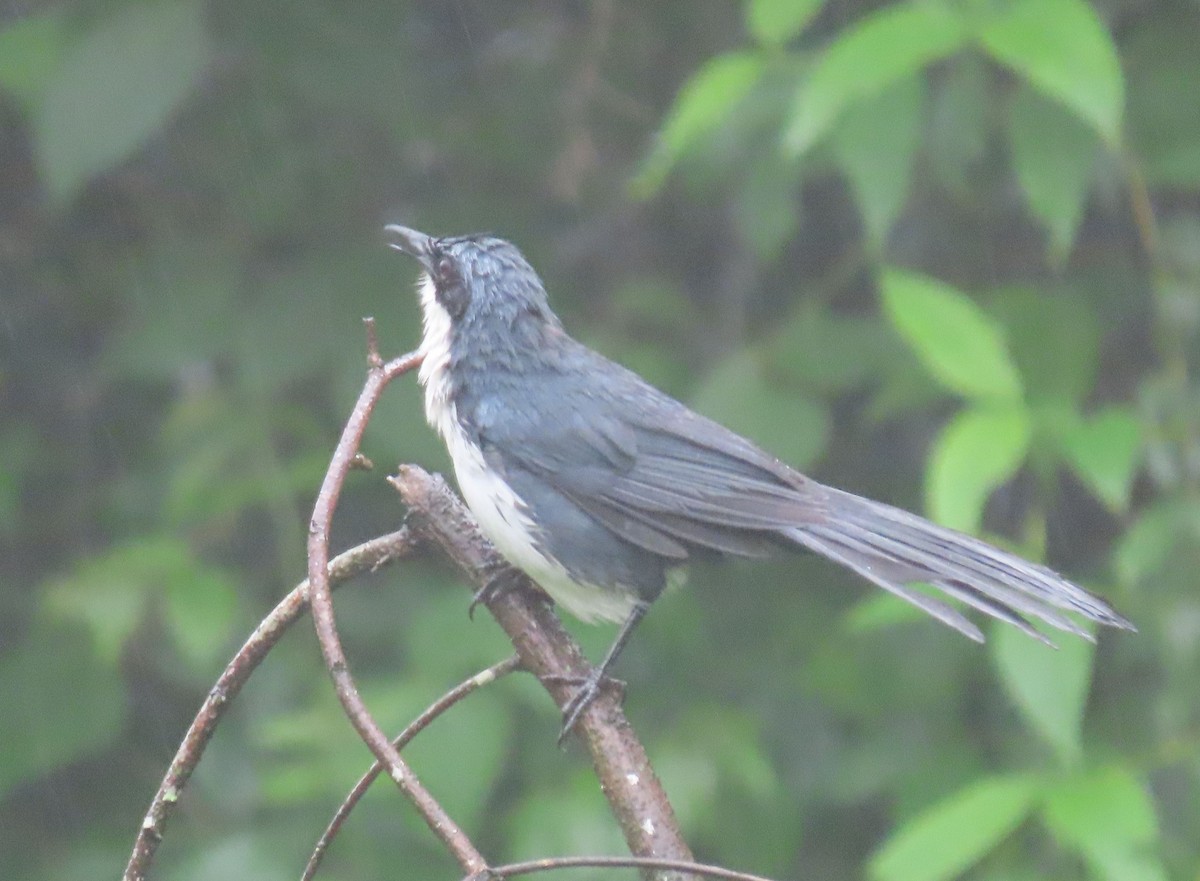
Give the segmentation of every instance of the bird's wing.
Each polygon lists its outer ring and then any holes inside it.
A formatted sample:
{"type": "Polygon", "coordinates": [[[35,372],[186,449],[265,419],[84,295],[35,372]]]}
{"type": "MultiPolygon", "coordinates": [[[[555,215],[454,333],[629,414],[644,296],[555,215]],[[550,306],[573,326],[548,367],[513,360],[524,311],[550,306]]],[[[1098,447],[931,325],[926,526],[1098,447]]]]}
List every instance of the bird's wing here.
{"type": "Polygon", "coordinates": [[[514,463],[539,477],[620,537],[652,552],[681,559],[694,549],[746,556],[763,556],[778,544],[777,532],[820,516],[808,496],[809,481],[734,433],[690,411],[624,371],[605,396],[585,395],[576,383],[547,380],[538,397],[549,403],[544,412],[528,406],[509,408],[504,418],[479,426],[482,447],[500,454],[497,461],[514,463]]]}

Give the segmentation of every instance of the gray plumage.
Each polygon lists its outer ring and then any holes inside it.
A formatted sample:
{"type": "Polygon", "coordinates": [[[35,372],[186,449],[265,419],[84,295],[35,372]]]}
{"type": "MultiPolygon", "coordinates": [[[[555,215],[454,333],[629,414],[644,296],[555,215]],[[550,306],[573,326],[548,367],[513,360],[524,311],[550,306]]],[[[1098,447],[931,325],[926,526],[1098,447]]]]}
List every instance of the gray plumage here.
{"type": "Polygon", "coordinates": [[[759,557],[785,546],[805,548],[847,567],[975,640],[983,640],[980,630],[956,607],[913,588],[928,583],[947,597],[1044,640],[1031,618],[1085,638],[1091,637],[1068,613],[1105,625],[1134,629],[1103,601],[1042,566],[902,510],[821,485],[718,424],[703,417],[567,335],[549,305],[541,280],[513,244],[487,235],[437,239],[392,225],[393,246],[417,258],[423,268],[422,301],[425,317],[423,381],[428,418],[447,441],[464,496],[499,549],[581,617],[620,618],[657,598],[673,569],[698,556],[759,557]]]}

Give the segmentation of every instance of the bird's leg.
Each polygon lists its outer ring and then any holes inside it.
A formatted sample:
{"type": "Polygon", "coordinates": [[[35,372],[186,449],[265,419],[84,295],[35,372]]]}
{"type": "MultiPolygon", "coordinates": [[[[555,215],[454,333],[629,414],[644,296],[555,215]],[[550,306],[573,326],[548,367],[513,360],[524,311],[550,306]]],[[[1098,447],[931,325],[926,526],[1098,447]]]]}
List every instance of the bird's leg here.
{"type": "Polygon", "coordinates": [[[478,605],[487,603],[512,590],[525,586],[525,576],[522,572],[506,562],[501,561],[489,565],[487,569],[487,580],[484,585],[475,592],[468,608],[468,617],[473,620],[474,611],[478,605]]]}
{"type": "Polygon", "coordinates": [[[620,628],[611,646],[602,661],[586,677],[569,677],[547,676],[542,679],[578,685],[577,689],[563,709],[563,724],[558,740],[560,746],[572,730],[583,713],[597,698],[604,683],[614,681],[608,678],[608,673],[621,653],[633,632],[648,610],[650,604],[639,601],[632,609],[620,628]]]}

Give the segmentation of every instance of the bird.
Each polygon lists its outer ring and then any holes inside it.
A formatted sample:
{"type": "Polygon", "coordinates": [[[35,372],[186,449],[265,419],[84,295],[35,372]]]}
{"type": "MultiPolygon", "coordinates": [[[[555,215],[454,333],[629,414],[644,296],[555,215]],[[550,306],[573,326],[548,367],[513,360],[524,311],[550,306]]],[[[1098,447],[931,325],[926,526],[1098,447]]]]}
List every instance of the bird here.
{"type": "MultiPolygon", "coordinates": [[[[819,483],[722,425],[697,413],[628,370],[570,337],[552,309],[542,280],[515,245],[490,234],[435,237],[394,223],[384,227],[388,245],[416,260],[422,321],[419,374],[426,418],[448,449],[460,491],[481,529],[505,559],[528,576],[558,604],[581,620],[621,622],[616,637],[599,665],[581,679],[565,707],[560,743],[597,696],[631,634],[665,588],[682,580],[685,564],[696,559],[765,556],[787,548],[816,552],[980,643],[985,637],[963,606],[1014,626],[1035,639],[1053,645],[1030,619],[1089,640],[1095,639],[1074,617],[1133,632],[1134,625],[1101,599],[1044,566],[896,507],[819,483]],[[933,587],[942,599],[915,586],[933,587]]],[[[502,586],[501,579],[484,586],[477,599],[502,586]]]]}

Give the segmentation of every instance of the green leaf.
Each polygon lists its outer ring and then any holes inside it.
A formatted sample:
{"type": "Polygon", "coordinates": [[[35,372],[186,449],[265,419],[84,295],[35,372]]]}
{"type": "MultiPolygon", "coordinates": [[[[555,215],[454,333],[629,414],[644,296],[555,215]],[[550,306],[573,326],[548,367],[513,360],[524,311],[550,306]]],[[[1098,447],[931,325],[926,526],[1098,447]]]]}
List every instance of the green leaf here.
{"type": "Polygon", "coordinates": [[[747,29],[760,43],[771,45],[781,45],[799,34],[808,23],[822,7],[824,0],[748,0],[746,11],[747,29]]]}
{"type": "Polygon", "coordinates": [[[805,299],[767,344],[771,369],[807,388],[830,394],[860,388],[878,378],[889,374],[893,365],[911,363],[905,350],[885,322],[877,316],[848,316],[835,313],[824,305],[805,299]]]}
{"type": "Polygon", "coordinates": [[[636,196],[647,197],[657,190],[680,157],[700,138],[716,128],[759,80],[764,68],[764,60],[757,54],[746,52],[731,52],[713,58],[697,71],[682,87],[658,136],[657,143],[643,163],[631,186],[636,196]]]}
{"type": "Polygon", "coordinates": [[[1196,52],[1195,34],[1200,33],[1200,5],[1188,9],[1181,5],[1171,9],[1163,8],[1139,23],[1122,41],[1122,60],[1128,76],[1128,140],[1131,145],[1130,154],[1136,157],[1150,185],[1189,188],[1200,187],[1200,103],[1195,100],[1196,83],[1200,81],[1200,53],[1196,52]]]}
{"type": "Polygon", "coordinates": [[[979,191],[976,175],[978,168],[991,166],[983,158],[994,142],[992,130],[992,83],[984,59],[978,54],[961,53],[942,66],[933,88],[927,122],[923,130],[922,166],[953,195],[968,204],[977,199],[979,191]]]}
{"type": "Polygon", "coordinates": [[[889,85],[903,78],[913,76],[931,62],[952,54],[963,45],[966,33],[959,16],[946,4],[923,2],[894,3],[866,17],[845,30],[827,49],[799,90],[784,138],[786,149],[796,158],[804,153],[826,134],[842,113],[858,101],[876,95],[889,85]]]}
{"type": "Polygon", "coordinates": [[[768,381],[754,352],[743,351],[728,358],[710,373],[693,398],[692,404],[698,411],[748,437],[770,452],[797,468],[805,468],[823,451],[829,428],[829,417],[824,408],[808,398],[768,381]]]}
{"type": "Polygon", "coordinates": [[[1002,6],[980,33],[983,45],[994,58],[1012,69],[1045,95],[1062,103],[1115,147],[1120,142],[1124,99],[1124,83],[1118,55],[1112,39],[1093,7],[1084,0],[1015,0],[1002,6]]]}
{"type": "Polygon", "coordinates": [[[33,124],[48,188],[57,199],[66,199],[92,176],[122,161],[160,130],[193,89],[211,56],[203,17],[206,5],[193,0],[152,5],[131,4],[66,51],[63,61],[46,90],[33,124]]]}
{"type": "Polygon", "coordinates": [[[919,142],[926,92],[924,79],[907,75],[877,95],[857,103],[846,111],[833,134],[833,146],[836,159],[852,185],[866,228],[868,241],[876,253],[881,253],[892,225],[907,201],[912,174],[914,157],[919,142]]]}
{"type": "Polygon", "coordinates": [[[951,795],[923,813],[907,821],[872,858],[869,866],[870,876],[879,881],[939,881],[956,877],[979,860],[1011,833],[1027,816],[1040,792],[1040,780],[1030,775],[1007,775],[981,779],[951,795]]]}
{"type": "Polygon", "coordinates": [[[126,640],[143,617],[148,600],[157,594],[165,580],[190,572],[195,562],[187,545],[178,539],[167,537],[128,539],[101,555],[80,562],[74,572],[48,586],[45,608],[57,621],[82,624],[91,632],[98,656],[114,666],[126,640]]]}
{"type": "Polygon", "coordinates": [[[619,830],[608,815],[603,799],[590,773],[580,771],[568,780],[558,780],[556,786],[518,794],[516,804],[506,812],[505,846],[514,854],[593,853],[617,853],[624,845],[619,830]]]}
{"type": "Polygon", "coordinates": [[[915,606],[888,593],[878,592],[869,595],[853,605],[844,617],[843,621],[848,632],[858,635],[866,634],[897,625],[927,620],[926,614],[915,606]]]}
{"type": "Polygon", "coordinates": [[[1187,498],[1166,497],[1151,504],[1138,515],[1137,519],[1120,540],[1114,556],[1114,567],[1121,584],[1132,586],[1160,577],[1175,558],[1175,552],[1182,544],[1193,544],[1195,535],[1200,535],[1200,504],[1187,498]]]}
{"type": "Polygon", "coordinates": [[[777,257],[783,246],[793,234],[798,224],[798,196],[799,186],[794,165],[786,165],[779,159],[772,161],[762,160],[755,162],[748,172],[736,202],[736,218],[741,238],[764,263],[777,257]]]}
{"type": "Polygon", "coordinates": [[[996,630],[991,641],[991,654],[1004,686],[1032,728],[1053,748],[1064,765],[1076,764],[1081,755],[1081,726],[1091,680],[1094,644],[1073,636],[1062,639],[1057,649],[1034,641],[1014,628],[1004,627],[996,630]]]}
{"type": "Polygon", "coordinates": [[[1141,425],[1135,414],[1128,407],[1110,407],[1079,423],[1062,438],[1063,452],[1081,478],[1114,513],[1124,512],[1128,508],[1133,477],[1140,462],[1141,440],[1141,425]]]}
{"type": "Polygon", "coordinates": [[[1012,107],[1009,131],[1015,172],[1032,210],[1049,232],[1051,256],[1061,265],[1069,253],[1082,215],[1098,147],[1093,132],[1060,106],[1041,97],[1029,88],[1024,88],[1018,94],[1012,107]]]}
{"type": "Polygon", "coordinates": [[[9,710],[0,714],[0,793],[6,793],[16,784],[105,748],[118,735],[124,714],[124,691],[118,675],[110,663],[98,663],[89,634],[78,627],[62,627],[39,623],[23,643],[7,647],[0,659],[0,691],[9,710]]]}
{"type": "Polygon", "coordinates": [[[1044,822],[1058,839],[1078,849],[1095,869],[1098,875],[1111,881],[1165,881],[1167,876],[1160,858],[1152,851],[1159,838],[1158,822],[1147,788],[1125,768],[1111,766],[1090,769],[1047,789],[1043,813],[1044,822]]]}
{"type": "Polygon", "coordinates": [[[60,14],[51,13],[29,17],[5,26],[0,33],[0,88],[15,95],[28,106],[33,106],[40,97],[48,80],[59,63],[65,42],[64,31],[60,14]]]}
{"type": "Polygon", "coordinates": [[[927,503],[930,516],[938,522],[965,532],[978,532],[985,503],[991,492],[1011,478],[1022,464],[1028,451],[1032,430],[1029,413],[1019,401],[1003,406],[975,406],[959,411],[942,431],[931,453],[927,483],[927,503]]]}
{"type": "Polygon", "coordinates": [[[230,631],[237,605],[236,583],[229,575],[218,569],[193,559],[188,568],[165,580],[164,584],[166,621],[182,655],[196,670],[205,670],[228,655],[230,631]]]}
{"type": "Polygon", "coordinates": [[[967,397],[1016,398],[1021,395],[1021,380],[1008,354],[1000,329],[966,296],[952,287],[937,280],[910,272],[892,269],[885,272],[881,282],[881,290],[885,312],[893,325],[937,380],[949,389],[967,397]]]}
{"type": "Polygon", "coordinates": [[[1094,385],[1100,345],[1100,332],[1096,316],[1089,299],[1069,291],[1045,291],[1022,287],[1013,287],[995,291],[989,301],[995,315],[1002,321],[1012,356],[1020,374],[1030,403],[1049,403],[1074,409],[1088,396],[1094,385]],[[1047,344],[1047,328],[1054,328],[1053,344],[1047,344]]]}

